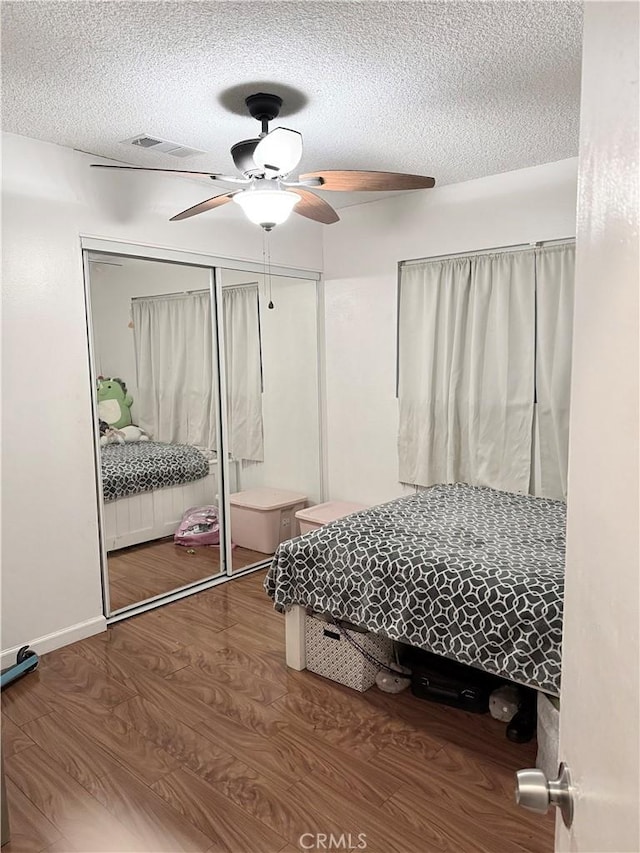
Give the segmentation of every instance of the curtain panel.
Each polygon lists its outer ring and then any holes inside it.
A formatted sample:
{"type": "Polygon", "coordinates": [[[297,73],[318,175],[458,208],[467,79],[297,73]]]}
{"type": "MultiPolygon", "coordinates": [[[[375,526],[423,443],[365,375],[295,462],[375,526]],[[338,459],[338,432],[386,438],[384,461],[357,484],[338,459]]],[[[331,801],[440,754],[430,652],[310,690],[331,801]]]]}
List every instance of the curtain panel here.
{"type": "Polygon", "coordinates": [[[400,407],[399,453],[401,482],[423,485],[462,482],[521,492],[529,491],[532,434],[534,350],[535,276],[529,252],[514,256],[492,255],[411,265],[403,270],[400,305],[399,395],[400,407]]]}
{"type": "Polygon", "coordinates": [[[536,289],[537,311],[536,340],[536,384],[537,398],[534,423],[534,464],[532,493],[544,497],[567,498],[567,482],[570,396],[575,266],[575,246],[558,246],[536,250],[536,289]]]}
{"type": "Polygon", "coordinates": [[[403,266],[400,279],[398,365],[399,429],[399,481],[415,485],[462,482],[522,493],[531,492],[557,498],[566,494],[566,478],[573,272],[573,246],[429,261],[403,266]]]}

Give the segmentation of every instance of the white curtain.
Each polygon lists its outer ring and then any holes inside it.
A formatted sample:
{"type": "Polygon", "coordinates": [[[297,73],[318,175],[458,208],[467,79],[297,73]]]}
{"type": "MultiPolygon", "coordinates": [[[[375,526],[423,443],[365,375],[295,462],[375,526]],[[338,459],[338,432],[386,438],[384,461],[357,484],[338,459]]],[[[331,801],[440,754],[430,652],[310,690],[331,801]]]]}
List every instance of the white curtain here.
{"type": "Polygon", "coordinates": [[[223,287],[223,313],[226,363],[228,423],[231,455],[236,459],[264,461],[262,406],[262,385],[258,290],[256,285],[223,287]]]}
{"type": "MultiPolygon", "coordinates": [[[[132,299],[138,392],[139,425],[158,441],[190,444],[213,450],[217,448],[215,409],[212,324],[209,292],[132,299]]],[[[257,287],[223,288],[223,312],[226,342],[227,390],[229,407],[230,451],[233,458],[263,460],[262,433],[261,370],[257,287]]]]}
{"type": "Polygon", "coordinates": [[[569,413],[575,266],[575,246],[568,245],[538,249],[536,253],[536,288],[537,310],[536,353],[536,380],[537,400],[534,427],[534,460],[533,493],[550,498],[567,498],[567,480],[569,413]]]}
{"type": "Polygon", "coordinates": [[[216,449],[215,401],[213,392],[212,331],[209,293],[198,293],[132,300],[138,392],[139,425],[158,441],[189,444],[212,449],[216,449]]]}
{"type": "Polygon", "coordinates": [[[532,251],[410,264],[402,268],[399,323],[399,469],[401,482],[420,485],[448,482],[464,482],[524,493],[530,486],[534,389],[535,270],[532,251]]]}

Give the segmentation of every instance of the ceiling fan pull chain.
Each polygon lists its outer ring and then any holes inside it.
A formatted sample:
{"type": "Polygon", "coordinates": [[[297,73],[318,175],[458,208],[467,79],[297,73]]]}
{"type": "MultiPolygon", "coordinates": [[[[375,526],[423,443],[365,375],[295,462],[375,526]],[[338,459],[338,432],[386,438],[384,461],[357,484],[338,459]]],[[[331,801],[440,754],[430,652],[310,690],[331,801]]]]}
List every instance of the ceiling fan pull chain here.
{"type": "Polygon", "coordinates": [[[267,275],[266,252],[266,233],[263,228],[262,233],[262,252],[263,274],[263,285],[266,292],[267,284],[267,275]]]}
{"type": "Polygon", "coordinates": [[[264,286],[267,291],[269,298],[268,308],[273,310],[274,306],[271,297],[271,284],[270,261],[270,253],[268,250],[268,236],[269,232],[263,229],[262,236],[263,237],[262,244],[263,274],[263,278],[264,286]]]}
{"type": "Polygon", "coordinates": [[[264,231],[267,248],[268,270],[268,286],[269,298],[268,309],[274,309],[274,304],[272,298],[272,280],[271,269],[270,246],[270,234],[268,231],[264,231]]]}

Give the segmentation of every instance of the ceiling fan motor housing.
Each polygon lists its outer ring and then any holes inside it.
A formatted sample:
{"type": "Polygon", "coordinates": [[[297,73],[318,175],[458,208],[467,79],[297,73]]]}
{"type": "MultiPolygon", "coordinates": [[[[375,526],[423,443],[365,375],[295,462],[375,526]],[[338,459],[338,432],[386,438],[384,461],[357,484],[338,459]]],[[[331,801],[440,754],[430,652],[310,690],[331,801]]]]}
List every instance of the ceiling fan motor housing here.
{"type": "Polygon", "coordinates": [[[279,96],[267,93],[258,93],[249,96],[245,99],[245,103],[252,117],[264,123],[274,120],[278,115],[282,106],[283,101],[279,96]]]}
{"type": "Polygon", "coordinates": [[[245,175],[249,176],[258,171],[253,156],[256,147],[261,138],[255,138],[241,141],[233,145],[230,150],[236,168],[245,175]]]}
{"type": "MultiPolygon", "coordinates": [[[[262,123],[261,135],[268,133],[268,123],[278,117],[283,101],[279,96],[267,93],[257,93],[246,97],[245,103],[251,116],[262,123]]],[[[259,172],[253,159],[253,155],[260,138],[255,138],[241,141],[232,146],[231,153],[234,162],[239,171],[246,175],[251,176],[259,172]]]]}

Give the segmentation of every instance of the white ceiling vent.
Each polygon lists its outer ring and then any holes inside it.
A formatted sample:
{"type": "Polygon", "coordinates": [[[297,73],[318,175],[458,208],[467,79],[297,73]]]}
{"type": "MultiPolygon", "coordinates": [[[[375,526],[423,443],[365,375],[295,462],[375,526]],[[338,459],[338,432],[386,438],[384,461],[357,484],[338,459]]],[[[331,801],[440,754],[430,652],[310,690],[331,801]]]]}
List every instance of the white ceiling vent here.
{"type": "Polygon", "coordinates": [[[146,134],[141,134],[129,139],[120,141],[122,144],[133,145],[137,147],[155,151],[160,153],[167,154],[180,158],[186,158],[207,153],[200,150],[187,147],[178,143],[172,142],[154,137],[146,134]]]}

